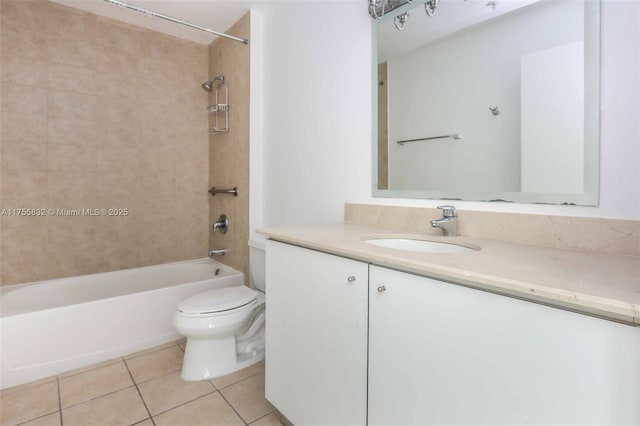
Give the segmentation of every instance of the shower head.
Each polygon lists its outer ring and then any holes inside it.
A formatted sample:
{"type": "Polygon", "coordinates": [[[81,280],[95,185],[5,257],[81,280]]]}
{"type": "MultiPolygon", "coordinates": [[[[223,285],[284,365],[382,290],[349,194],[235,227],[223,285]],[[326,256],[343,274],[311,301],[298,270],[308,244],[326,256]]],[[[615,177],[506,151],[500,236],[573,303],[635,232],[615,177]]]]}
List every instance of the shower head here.
{"type": "Polygon", "coordinates": [[[213,85],[215,81],[219,81],[221,85],[222,84],[225,84],[225,79],[224,75],[221,75],[216,77],[201,84],[201,87],[205,90],[211,92],[213,89],[213,85]]]}
{"type": "Polygon", "coordinates": [[[205,90],[211,92],[212,90],[212,85],[214,80],[209,80],[201,84],[201,87],[205,90]]]}

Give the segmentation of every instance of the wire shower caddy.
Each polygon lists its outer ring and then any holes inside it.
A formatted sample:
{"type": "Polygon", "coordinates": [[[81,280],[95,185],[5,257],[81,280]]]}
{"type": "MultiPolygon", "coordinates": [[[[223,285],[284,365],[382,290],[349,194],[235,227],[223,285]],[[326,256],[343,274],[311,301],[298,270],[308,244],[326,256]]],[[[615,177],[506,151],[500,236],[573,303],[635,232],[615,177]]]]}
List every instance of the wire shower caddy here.
{"type": "Polygon", "coordinates": [[[207,132],[210,134],[215,134],[229,131],[229,116],[228,93],[228,88],[224,74],[213,79],[213,85],[212,89],[215,95],[215,102],[207,107],[207,112],[213,116],[213,121],[211,131],[207,132]]]}

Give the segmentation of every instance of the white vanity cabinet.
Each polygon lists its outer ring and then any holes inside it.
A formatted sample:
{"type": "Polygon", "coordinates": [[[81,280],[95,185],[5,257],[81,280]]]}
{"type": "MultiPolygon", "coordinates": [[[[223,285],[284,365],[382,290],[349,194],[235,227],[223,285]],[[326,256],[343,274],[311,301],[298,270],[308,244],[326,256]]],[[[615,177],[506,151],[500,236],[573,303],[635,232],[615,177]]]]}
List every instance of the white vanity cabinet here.
{"type": "Polygon", "coordinates": [[[367,324],[368,264],[272,241],[267,241],[266,253],[266,397],[286,417],[296,425],[366,425],[367,367],[367,324]]]}
{"type": "Polygon", "coordinates": [[[266,396],[284,416],[298,425],[640,425],[640,327],[635,327],[368,264],[291,245],[268,241],[266,272],[266,396]]]}
{"type": "Polygon", "coordinates": [[[370,269],[369,314],[369,425],[499,425],[587,425],[640,425],[640,328],[634,327],[379,267],[371,265],[370,269]]]}

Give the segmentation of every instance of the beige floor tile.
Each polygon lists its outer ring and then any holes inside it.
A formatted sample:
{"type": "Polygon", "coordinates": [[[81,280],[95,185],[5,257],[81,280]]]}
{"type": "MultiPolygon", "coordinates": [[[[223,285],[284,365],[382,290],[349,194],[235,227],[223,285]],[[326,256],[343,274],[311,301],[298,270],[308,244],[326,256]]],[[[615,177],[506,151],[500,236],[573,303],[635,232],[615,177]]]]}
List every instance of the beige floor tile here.
{"type": "Polygon", "coordinates": [[[69,377],[60,380],[60,394],[62,407],[64,408],[105,395],[112,392],[132,386],[133,382],[129,373],[123,361],[118,363],[91,370],[69,377]]]}
{"type": "Polygon", "coordinates": [[[154,418],[156,426],[225,426],[244,425],[243,420],[238,416],[224,399],[217,392],[208,395],[164,413],[154,418]]]}
{"type": "Polygon", "coordinates": [[[180,340],[176,342],[171,342],[161,345],[140,351],[124,356],[125,360],[126,360],[134,358],[164,349],[170,348],[182,342],[182,340],[180,340]]]}
{"type": "Polygon", "coordinates": [[[264,374],[265,367],[264,364],[264,360],[258,363],[228,375],[216,378],[211,380],[214,386],[218,389],[222,389],[226,387],[236,383],[242,380],[253,376],[259,374],[264,374]]]}
{"type": "Polygon", "coordinates": [[[131,426],[154,426],[154,424],[152,420],[150,419],[148,419],[141,422],[137,423],[131,426]]]}
{"type": "Polygon", "coordinates": [[[130,425],[148,418],[148,413],[136,389],[133,385],[132,387],[115,392],[63,410],[63,422],[65,426],[71,426],[75,425],[84,426],[97,425],[95,426],[118,425],[130,425]]]}
{"type": "Polygon", "coordinates": [[[274,410],[274,408],[265,398],[264,386],[265,387],[264,375],[260,374],[239,382],[220,391],[225,398],[242,417],[248,423],[252,422],[274,410]]]}
{"type": "Polygon", "coordinates": [[[207,381],[185,381],[180,378],[180,372],[175,372],[158,378],[147,381],[139,385],[140,392],[151,414],[155,415],[176,407],[206,394],[214,392],[215,388],[207,381]]]}
{"type": "Polygon", "coordinates": [[[21,425],[23,426],[60,426],[61,422],[60,421],[60,412],[55,412],[55,413],[35,419],[28,422],[21,425]]]}
{"type": "Polygon", "coordinates": [[[32,388],[48,383],[55,382],[56,380],[56,376],[51,376],[53,377],[49,377],[35,381],[0,390],[0,396],[8,395],[12,393],[19,392],[32,388]]]}
{"type": "Polygon", "coordinates": [[[109,360],[84,367],[65,372],[58,375],[58,378],[61,379],[76,375],[92,370],[121,362],[122,361],[121,357],[109,360]]]}
{"type": "Polygon", "coordinates": [[[136,383],[140,383],[175,371],[180,370],[184,353],[180,349],[177,345],[172,345],[171,347],[126,360],[126,362],[136,383]]]}
{"type": "Polygon", "coordinates": [[[253,426],[283,426],[283,424],[280,420],[279,412],[275,411],[270,414],[266,416],[259,419],[251,424],[253,426]]]}
{"type": "Polygon", "coordinates": [[[59,407],[58,400],[58,390],[57,381],[44,384],[28,388],[0,397],[0,424],[5,425],[12,425],[30,420],[48,414],[58,411],[59,407]]]}

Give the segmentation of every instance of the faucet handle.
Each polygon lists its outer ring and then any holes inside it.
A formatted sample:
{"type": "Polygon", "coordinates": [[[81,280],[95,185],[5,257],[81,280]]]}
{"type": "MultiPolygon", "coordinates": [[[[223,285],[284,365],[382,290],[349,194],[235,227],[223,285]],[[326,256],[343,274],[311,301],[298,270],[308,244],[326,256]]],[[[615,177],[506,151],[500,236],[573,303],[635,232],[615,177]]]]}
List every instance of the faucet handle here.
{"type": "Polygon", "coordinates": [[[439,206],[436,208],[443,210],[443,217],[447,218],[448,217],[456,217],[456,209],[454,206],[448,205],[442,205],[444,206],[439,206]]]}
{"type": "Polygon", "coordinates": [[[215,235],[217,229],[218,230],[219,229],[221,234],[226,234],[228,230],[230,225],[228,217],[224,214],[221,214],[216,222],[213,223],[212,228],[212,235],[215,235]]]}

